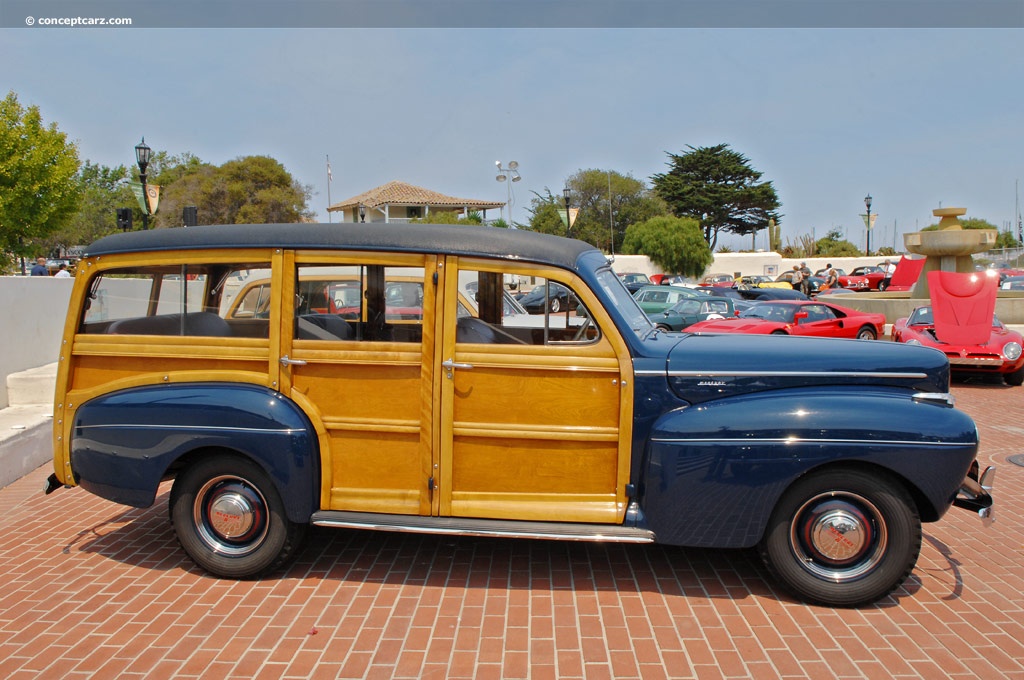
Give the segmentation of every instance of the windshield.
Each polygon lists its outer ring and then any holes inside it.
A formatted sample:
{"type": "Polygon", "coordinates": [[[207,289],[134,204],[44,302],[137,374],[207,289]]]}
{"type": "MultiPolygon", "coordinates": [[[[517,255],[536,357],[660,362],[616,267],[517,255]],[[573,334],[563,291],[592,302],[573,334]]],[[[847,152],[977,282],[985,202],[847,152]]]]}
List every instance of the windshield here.
{"type": "Polygon", "coordinates": [[[646,314],[639,306],[621,280],[609,269],[603,269],[597,272],[598,281],[608,297],[627,321],[630,327],[638,336],[643,337],[653,326],[646,314]]]}
{"type": "Polygon", "coordinates": [[[782,305],[766,303],[760,303],[742,312],[739,316],[743,318],[754,318],[789,323],[793,321],[793,315],[796,309],[793,305],[782,305]]]}

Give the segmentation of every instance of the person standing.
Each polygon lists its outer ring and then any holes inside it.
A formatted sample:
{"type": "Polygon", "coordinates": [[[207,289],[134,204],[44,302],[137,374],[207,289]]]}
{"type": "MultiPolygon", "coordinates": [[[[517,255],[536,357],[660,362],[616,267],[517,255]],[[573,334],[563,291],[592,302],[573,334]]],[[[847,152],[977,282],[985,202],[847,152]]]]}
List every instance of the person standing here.
{"type": "Polygon", "coordinates": [[[31,269],[30,274],[32,276],[48,276],[49,274],[46,263],[47,261],[45,257],[39,257],[31,269]]]}
{"type": "Polygon", "coordinates": [[[71,278],[70,274],[67,270],[67,264],[61,263],[58,270],[55,274],[55,278],[71,278]]]}
{"type": "Polygon", "coordinates": [[[803,292],[803,287],[806,280],[805,276],[798,265],[794,265],[791,280],[791,284],[794,289],[803,292]]]}
{"type": "Polygon", "coordinates": [[[811,293],[811,283],[810,279],[811,275],[811,270],[807,267],[806,262],[801,262],[800,267],[800,271],[802,275],[802,282],[801,280],[800,290],[805,296],[810,297],[811,293]]]}

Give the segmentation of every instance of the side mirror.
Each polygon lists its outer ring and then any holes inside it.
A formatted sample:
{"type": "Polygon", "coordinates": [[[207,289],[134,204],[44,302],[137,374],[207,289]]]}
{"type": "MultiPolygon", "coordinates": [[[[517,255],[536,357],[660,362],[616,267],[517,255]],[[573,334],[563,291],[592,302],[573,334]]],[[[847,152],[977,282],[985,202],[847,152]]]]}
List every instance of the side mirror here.
{"type": "Polygon", "coordinates": [[[808,317],[808,313],[804,311],[797,311],[794,315],[794,322],[799,323],[808,317]]]}

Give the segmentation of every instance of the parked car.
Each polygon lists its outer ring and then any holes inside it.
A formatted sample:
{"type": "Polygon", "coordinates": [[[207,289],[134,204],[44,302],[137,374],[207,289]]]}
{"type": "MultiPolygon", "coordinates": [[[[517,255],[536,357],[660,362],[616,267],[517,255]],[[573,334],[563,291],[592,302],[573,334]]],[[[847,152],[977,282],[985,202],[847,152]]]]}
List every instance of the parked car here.
{"type": "Polygon", "coordinates": [[[1024,276],[1008,276],[1000,281],[1000,288],[1004,290],[1024,290],[1024,276]]]}
{"type": "Polygon", "coordinates": [[[1024,384],[1024,355],[1022,349],[1024,342],[1021,334],[1008,328],[993,315],[991,334],[985,342],[973,344],[944,342],[941,328],[936,327],[930,304],[915,308],[909,317],[900,318],[893,324],[892,338],[895,342],[921,345],[934,348],[944,353],[948,359],[952,370],[959,373],[1000,374],[1008,385],[1017,386],[1024,384]]]}
{"type": "Polygon", "coordinates": [[[688,330],[695,333],[699,332],[716,333],[722,332],[764,334],[777,334],[874,340],[882,335],[885,319],[883,314],[867,313],[820,301],[780,301],[762,302],[746,310],[736,317],[719,320],[710,320],[693,324],[688,330]]]}
{"type": "Polygon", "coordinates": [[[791,282],[787,281],[778,282],[769,276],[761,275],[745,275],[736,280],[736,288],[792,288],[791,282]]]}
{"type": "Polygon", "coordinates": [[[865,277],[868,284],[867,288],[871,290],[878,290],[881,283],[888,276],[883,266],[867,265],[856,267],[850,272],[850,276],[865,277]]]}
{"type": "Polygon", "coordinates": [[[632,295],[642,309],[649,315],[662,312],[682,300],[695,298],[699,295],[688,288],[670,286],[653,285],[642,287],[632,295]]]}
{"type": "Polygon", "coordinates": [[[542,314],[546,310],[552,313],[558,313],[565,310],[574,308],[579,302],[569,289],[557,282],[550,282],[548,286],[537,286],[517,301],[531,314],[542,314]]]}
{"type": "Polygon", "coordinates": [[[735,277],[733,274],[723,273],[715,273],[704,277],[698,285],[704,287],[733,287],[735,284],[735,277]]]}
{"type": "MultiPolygon", "coordinates": [[[[811,296],[815,295],[821,289],[825,282],[824,278],[816,276],[811,276],[806,279],[810,282],[811,296]]],[[[775,280],[776,283],[786,283],[793,289],[793,270],[787,270],[779,275],[775,280]]]]}
{"type": "MultiPolygon", "coordinates": [[[[835,268],[838,278],[839,287],[857,291],[866,291],[871,290],[870,279],[866,276],[847,274],[842,268],[835,268]]],[[[814,273],[815,277],[827,279],[828,269],[822,269],[814,273]]]]}
{"type": "Polygon", "coordinates": [[[53,424],[54,468],[45,491],[76,485],[114,502],[141,508],[167,497],[171,524],[183,550],[204,570],[224,578],[256,578],[280,569],[298,552],[308,525],[427,533],[648,543],[728,549],[757,547],[766,565],[785,587],[807,601],[845,607],[873,601],[891,592],[913,571],[922,540],[922,522],[938,521],[952,504],[983,514],[991,511],[990,472],[979,470],[977,428],[951,401],[948,360],[937,351],[901,344],[727,335],[666,334],[657,330],[610,267],[603,253],[586,243],[532,232],[469,225],[331,224],[197,226],[111,234],[88,247],[71,292],[57,378],[53,424]],[[295,282],[340,270],[364,282],[366,314],[350,319],[302,309],[295,282]],[[502,282],[512,275],[566,288],[580,302],[572,312],[504,316],[502,282]],[[270,270],[269,318],[226,319],[225,283],[270,270]],[[422,283],[422,316],[415,319],[387,319],[386,282],[401,273],[422,283]],[[300,328],[317,321],[324,332],[304,337],[300,328]],[[474,281],[471,309],[459,303],[474,281]]]}
{"type": "Polygon", "coordinates": [[[657,328],[668,331],[682,331],[695,322],[711,319],[721,319],[737,315],[736,305],[737,301],[727,297],[706,297],[702,296],[681,300],[662,312],[648,315],[657,328]]]}
{"type": "Polygon", "coordinates": [[[617,275],[631,293],[635,292],[644,286],[651,285],[652,282],[646,274],[639,272],[624,272],[617,275]]]}

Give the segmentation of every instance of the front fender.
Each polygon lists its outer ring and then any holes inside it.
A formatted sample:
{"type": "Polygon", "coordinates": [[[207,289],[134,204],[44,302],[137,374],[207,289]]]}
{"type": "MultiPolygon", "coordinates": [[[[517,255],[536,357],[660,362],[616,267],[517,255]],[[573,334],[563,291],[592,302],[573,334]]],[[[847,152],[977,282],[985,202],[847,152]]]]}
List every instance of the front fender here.
{"type": "Polygon", "coordinates": [[[670,412],[654,423],[648,446],[641,504],[649,526],[661,543],[708,547],[749,547],[759,542],[771,513],[784,491],[799,477],[821,466],[839,463],[883,468],[903,479],[919,501],[922,519],[937,520],[949,507],[978,450],[977,430],[972,420],[957,409],[914,399],[908,391],[837,387],[765,392],[708,402],[670,412]]]}
{"type": "Polygon", "coordinates": [[[182,457],[197,450],[213,448],[234,451],[259,463],[276,484],[291,520],[306,523],[318,504],[319,466],[318,440],[314,428],[299,407],[273,390],[254,385],[221,383],[186,383],[138,387],[113,392],[83,403],[76,412],[70,447],[71,466],[77,483],[90,492],[116,502],[137,507],[148,507],[154,503],[159,484],[182,457]]]}

